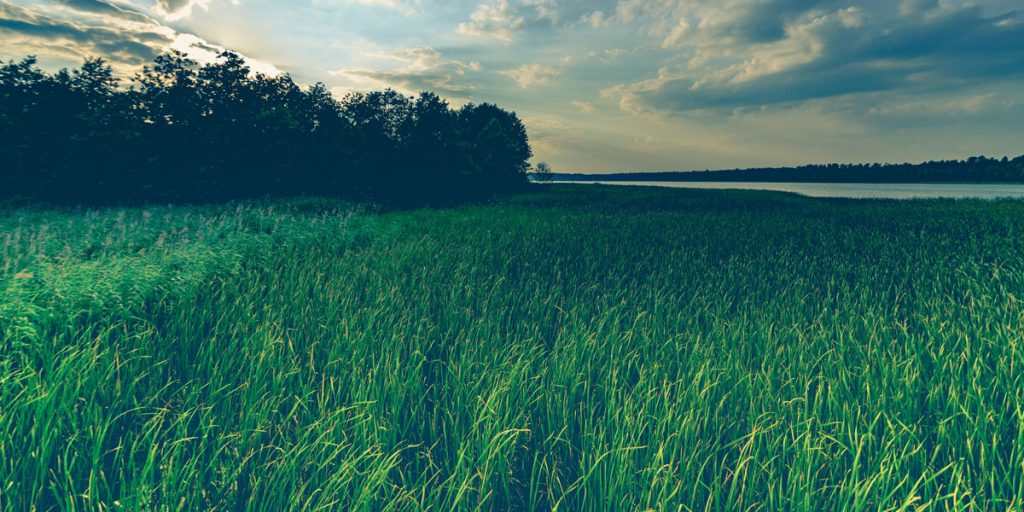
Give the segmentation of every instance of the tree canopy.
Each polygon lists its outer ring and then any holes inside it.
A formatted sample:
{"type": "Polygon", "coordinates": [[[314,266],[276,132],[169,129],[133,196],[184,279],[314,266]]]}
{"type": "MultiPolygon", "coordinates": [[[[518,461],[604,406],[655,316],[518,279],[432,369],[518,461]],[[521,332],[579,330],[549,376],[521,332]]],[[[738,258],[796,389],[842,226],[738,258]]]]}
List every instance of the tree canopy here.
{"type": "Polygon", "coordinates": [[[271,195],[315,194],[369,199],[400,205],[450,203],[525,188],[531,152],[525,127],[516,114],[487,103],[454,108],[433,92],[409,97],[393,90],[349,94],[337,100],[322,83],[303,88],[288,75],[270,76],[254,73],[239,55],[225,51],[216,62],[200,65],[179,52],[160,55],[124,87],[101,58],[88,60],[78,69],[47,73],[39,69],[32,57],[0,64],[0,198],[20,197],[70,203],[197,202],[271,195]]]}

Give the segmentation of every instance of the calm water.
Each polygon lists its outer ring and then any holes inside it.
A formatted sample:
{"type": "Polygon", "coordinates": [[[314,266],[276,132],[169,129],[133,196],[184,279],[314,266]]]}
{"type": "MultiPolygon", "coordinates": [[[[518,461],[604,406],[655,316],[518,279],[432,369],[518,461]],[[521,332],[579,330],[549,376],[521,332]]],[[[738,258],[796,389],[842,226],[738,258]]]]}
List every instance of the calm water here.
{"type": "Polygon", "coordinates": [[[811,197],[856,198],[897,199],[933,198],[975,198],[984,199],[1013,198],[1024,199],[1024,185],[1010,184],[895,184],[819,183],[776,183],[754,182],[617,182],[587,181],[585,182],[561,182],[565,183],[589,183],[613,185],[649,186],[679,188],[706,189],[735,189],[789,192],[811,197]]]}

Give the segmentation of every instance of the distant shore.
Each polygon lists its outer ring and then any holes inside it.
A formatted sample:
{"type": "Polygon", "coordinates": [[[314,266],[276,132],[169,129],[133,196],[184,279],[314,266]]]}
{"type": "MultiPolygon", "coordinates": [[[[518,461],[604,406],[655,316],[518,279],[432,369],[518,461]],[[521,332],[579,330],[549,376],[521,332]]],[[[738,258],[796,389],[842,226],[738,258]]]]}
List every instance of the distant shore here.
{"type": "Polygon", "coordinates": [[[961,160],[933,161],[916,164],[819,164],[796,167],[758,168],[719,170],[644,172],[626,172],[603,174],[569,173],[551,173],[551,181],[586,182],[602,181],[653,182],[759,182],[782,183],[872,183],[998,184],[1024,184],[1024,156],[995,158],[979,156],[961,160]]]}
{"type": "Polygon", "coordinates": [[[1024,183],[846,183],[794,182],[684,181],[617,181],[587,180],[585,181],[552,181],[551,184],[561,184],[567,186],[631,186],[710,190],[730,190],[761,191],[791,193],[808,197],[856,199],[894,199],[898,200],[923,199],[1024,199],[1024,183]]]}

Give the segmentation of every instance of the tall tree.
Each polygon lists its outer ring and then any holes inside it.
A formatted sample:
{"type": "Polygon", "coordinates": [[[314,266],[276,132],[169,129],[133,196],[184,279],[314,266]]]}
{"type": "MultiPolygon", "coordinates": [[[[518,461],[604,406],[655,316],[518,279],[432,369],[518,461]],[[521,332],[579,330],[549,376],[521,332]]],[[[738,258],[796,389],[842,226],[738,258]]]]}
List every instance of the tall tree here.
{"type": "Polygon", "coordinates": [[[268,76],[253,72],[242,56],[226,51],[216,61],[200,65],[180,52],[162,54],[136,75],[127,89],[121,88],[111,68],[99,59],[87,60],[80,68],[47,74],[39,70],[34,59],[0,64],[0,177],[5,184],[0,197],[21,196],[69,202],[202,201],[269,195],[310,194],[346,195],[405,205],[472,199],[523,186],[530,152],[525,129],[516,115],[489,104],[467,106],[457,111],[436,94],[424,92],[413,99],[393,90],[351,94],[337,101],[322,83],[303,89],[287,75],[268,76]]]}

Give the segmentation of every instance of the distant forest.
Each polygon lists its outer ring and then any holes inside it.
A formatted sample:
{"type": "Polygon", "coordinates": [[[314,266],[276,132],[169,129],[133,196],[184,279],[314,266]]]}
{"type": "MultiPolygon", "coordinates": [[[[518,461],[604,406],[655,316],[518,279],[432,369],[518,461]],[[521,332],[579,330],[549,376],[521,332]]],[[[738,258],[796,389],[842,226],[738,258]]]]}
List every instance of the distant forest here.
{"type": "Polygon", "coordinates": [[[783,168],[756,168],[714,171],[662,172],[632,172],[609,174],[576,174],[552,173],[550,179],[558,181],[626,181],[703,182],[807,182],[830,183],[1024,183],[1024,155],[1011,159],[1005,157],[998,159],[978,156],[962,160],[934,161],[917,164],[825,164],[783,168]]]}
{"type": "Polygon", "coordinates": [[[313,194],[366,199],[395,204],[437,204],[469,200],[526,187],[531,152],[525,127],[516,115],[491,104],[469,104],[457,109],[429,91],[412,98],[392,90],[350,94],[338,100],[321,84],[301,88],[289,75],[269,76],[253,73],[241,56],[225,51],[215,63],[200,65],[178,52],[161,55],[124,86],[102,59],[88,60],[78,69],[47,73],[39,69],[34,58],[0,63],[0,199],[42,200],[62,203],[201,202],[253,197],[313,194]]]}

